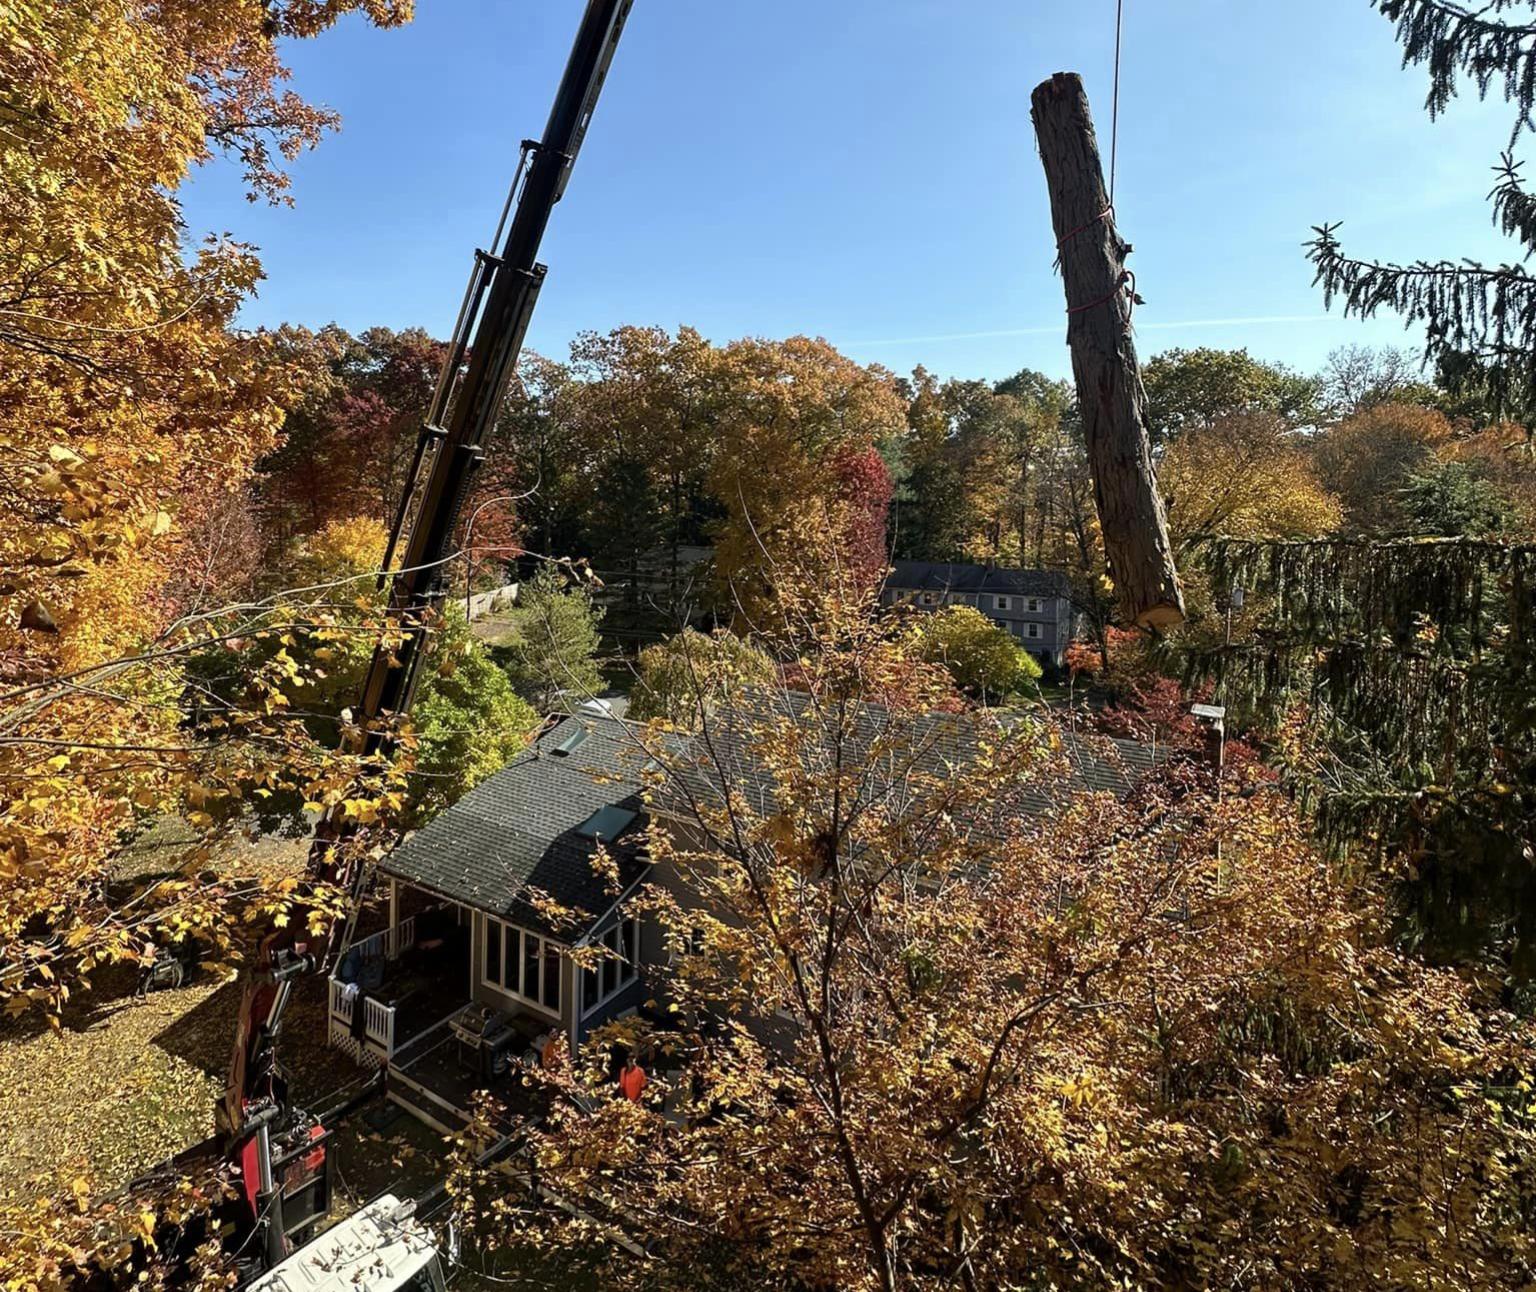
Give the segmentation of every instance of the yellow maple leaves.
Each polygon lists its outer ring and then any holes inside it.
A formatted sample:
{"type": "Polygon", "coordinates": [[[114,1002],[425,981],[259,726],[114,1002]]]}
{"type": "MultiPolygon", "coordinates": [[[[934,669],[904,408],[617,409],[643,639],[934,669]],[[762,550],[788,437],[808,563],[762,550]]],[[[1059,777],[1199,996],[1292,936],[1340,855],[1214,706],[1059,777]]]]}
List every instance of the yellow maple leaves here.
{"type": "MultiPolygon", "coordinates": [[[[283,729],[279,691],[255,695],[251,712],[219,712],[197,738],[185,731],[183,663],[207,633],[197,625],[226,589],[209,576],[208,551],[229,500],[238,501],[255,459],[270,447],[314,357],[290,333],[250,334],[234,327],[235,311],[262,273],[251,249],[224,239],[189,247],[175,192],[189,170],[224,149],[237,159],[256,193],[281,199],[286,182],[275,163],[314,143],[335,118],[285,91],[275,40],[318,33],[355,8],[387,27],[408,18],[410,5],[379,0],[291,0],[64,6],[29,1],[0,7],[0,83],[6,86],[5,128],[0,137],[0,455],[6,460],[0,509],[0,879],[0,995],[27,981],[51,999],[65,953],[133,954],[150,925],[112,920],[106,879],[122,837],[152,815],[184,807],[195,831],[227,830],[235,801],[275,790],[262,765],[316,768],[316,751],[283,729]]],[[[185,863],[195,868],[206,855],[190,844],[185,863]]],[[[211,886],[203,915],[211,919],[218,885],[211,886]]],[[[261,613],[238,627],[263,632],[261,613]]]]}

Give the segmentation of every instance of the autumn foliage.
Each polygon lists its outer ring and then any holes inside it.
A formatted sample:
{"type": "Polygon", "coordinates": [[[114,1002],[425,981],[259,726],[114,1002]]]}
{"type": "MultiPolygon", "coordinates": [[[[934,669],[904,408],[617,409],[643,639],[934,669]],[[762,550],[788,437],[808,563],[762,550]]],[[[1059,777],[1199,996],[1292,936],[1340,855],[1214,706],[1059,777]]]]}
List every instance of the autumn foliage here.
{"type": "MultiPolygon", "coordinates": [[[[246,491],[255,461],[274,446],[287,408],[317,375],[312,343],[299,332],[249,333],[234,326],[235,309],[261,276],[252,249],[224,240],[189,246],[175,191],[191,168],[219,154],[235,158],[256,197],[285,200],[283,165],[335,126],[335,118],[287,91],[277,41],[316,35],[353,9],[388,27],[409,18],[409,3],[285,0],[265,5],[170,2],[147,5],[10,5],[0,15],[0,83],[6,85],[0,155],[0,450],[8,465],[0,489],[8,522],[0,529],[0,698],[7,735],[0,759],[0,994],[11,1008],[61,997],[93,961],[140,954],[163,919],[229,941],[234,877],[200,878],[212,853],[203,831],[228,818],[227,805],[287,781],[320,797],[350,780],[343,765],[282,720],[261,677],[230,713],[221,739],[190,743],[182,731],[182,662],[191,647],[294,628],[276,601],[224,608],[247,591],[256,541],[246,515],[246,491]],[[200,836],[130,920],[115,913],[109,868],[126,831],[161,811],[182,811],[200,836]]],[[[305,621],[326,632],[324,607],[305,621]]],[[[245,891],[252,912],[269,899],[245,891]]]]}
{"type": "Polygon", "coordinates": [[[622,1286],[770,1283],[843,1288],[1056,1286],[1505,1287],[1528,1277],[1531,1137],[1530,1024],[1501,1008],[1495,982],[1420,965],[1389,946],[1379,897],[1324,861],[1284,793],[1247,767],[1229,771],[1223,794],[1202,759],[1178,755],[1117,793],[1087,790],[1076,774],[1087,757],[1114,768],[1118,753],[1036,719],[1012,721],[887,704],[894,626],[838,617],[823,604],[782,621],[814,628],[779,647],[800,659],[799,692],[748,694],[714,716],[707,738],[679,745],[671,723],[651,731],[654,883],[627,907],[660,927],[670,967],[651,984],[659,1009],[614,1028],[607,1039],[640,1051],[652,1076],[644,1103],[610,1099],[603,1037],[569,1070],[537,1078],[566,1095],[507,1173],[531,1169],[542,1186],[588,1202],[581,1211],[533,1207],[464,1158],[454,1185],[458,1221],[483,1244],[604,1244],[618,1220],[646,1234],[649,1262],[616,1261],[603,1277],[622,1286]]]}
{"type": "MultiPolygon", "coordinates": [[[[1536,515],[1531,431],[1410,382],[1317,384],[1236,351],[1173,351],[1147,366],[1161,489],[1191,584],[1192,624],[1173,642],[1116,629],[1077,411],[1065,385],[1026,370],[995,385],[858,364],[819,337],[711,342],[691,328],[626,327],[578,336],[564,361],[525,355],[462,516],[466,587],[513,555],[591,560],[616,589],[602,608],[546,570],[530,579],[500,664],[474,642],[456,606],[410,626],[388,619],[377,582],[384,541],[445,355],[423,330],[243,329],[237,313],[263,276],[255,248],[187,229],[176,192],[195,167],[219,157],[239,166],[254,200],[290,201],[286,166],[338,123],[288,89],[282,50],[355,14],[383,28],[408,21],[411,0],[23,0],[0,7],[0,1007],[53,1020],[109,966],[147,964],[171,942],[233,965],[270,929],[317,934],[351,911],[346,896],[313,876],[246,873],[228,859],[235,834],[345,822],[337,855],[363,865],[516,752],[540,705],[598,686],[598,624],[712,617],[638,653],[634,738],[647,756],[652,881],[626,900],[667,951],[649,1006],[541,1081],[560,1097],[548,1122],[522,1126],[516,1161],[569,1206],[546,1206],[464,1155],[452,1180],[455,1218],[482,1242],[607,1249],[642,1232],[650,1259],[605,1270],[613,1285],[895,1287],[1536,1287],[1536,1046],[1521,966],[1530,918],[1501,909],[1529,886],[1529,548],[1536,515]],[[877,604],[890,550],[922,558],[996,560],[1065,570],[1090,640],[1067,652],[1092,714],[984,707],[1028,689],[1035,664],[970,608],[913,621],[877,604]],[[360,730],[347,704],[367,660],[418,626],[435,637],[415,723],[360,730]],[[1454,894],[1458,928],[1499,907],[1498,939],[1412,943],[1389,887],[1454,894]],[[1189,704],[1220,694],[1260,728],[1298,794],[1242,745],[1217,770],[1189,704]],[[606,1044],[638,1047],[653,1072],[648,1102],[606,1099],[606,1044]],[[177,843],[148,875],[124,869],[134,836],[174,819],[177,843]],[[1170,660],[1206,649],[1220,661],[1205,683],[1175,682],[1170,660]],[[1223,614],[1246,580],[1248,611],[1223,614]]],[[[215,1201],[221,1182],[164,1177],[126,1202],[90,1200],[103,1181],[80,1179],[63,1203],[0,1204],[0,1283],[55,1288],[93,1259],[126,1282],[215,1201]]]]}

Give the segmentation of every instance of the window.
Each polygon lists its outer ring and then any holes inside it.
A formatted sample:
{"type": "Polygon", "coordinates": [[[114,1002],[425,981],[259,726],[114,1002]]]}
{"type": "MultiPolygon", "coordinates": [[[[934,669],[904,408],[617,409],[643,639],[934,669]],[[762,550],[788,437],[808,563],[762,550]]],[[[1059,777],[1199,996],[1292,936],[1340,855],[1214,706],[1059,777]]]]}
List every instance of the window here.
{"type": "Polygon", "coordinates": [[[927,606],[933,606],[939,604],[939,593],[926,591],[921,594],[921,604],[927,606]]]}
{"type": "Polygon", "coordinates": [[[994,596],[994,605],[996,609],[1002,610],[1006,610],[1010,608],[1010,597],[1001,595],[994,596]]]}
{"type": "Polygon", "coordinates": [[[560,1006],[561,957],[559,944],[487,915],[484,919],[484,957],[482,978],[486,984],[528,1003],[558,1013],[560,1006]]]}
{"type": "Polygon", "coordinates": [[[1041,635],[1039,623],[1031,622],[1025,625],[1026,632],[1026,636],[1031,639],[1038,639],[1041,635]]]}
{"type": "Polygon", "coordinates": [[[624,989],[638,977],[639,955],[639,923],[637,919],[627,919],[606,930],[597,940],[607,953],[595,967],[584,971],[582,997],[584,1011],[589,1012],[624,989]]]}
{"type": "Polygon", "coordinates": [[[574,751],[587,737],[588,733],[585,727],[573,720],[568,720],[568,724],[571,728],[554,747],[551,751],[554,755],[565,756],[574,751]]]}
{"type": "Polygon", "coordinates": [[[1035,597],[1025,598],[1025,608],[1028,612],[1037,613],[1041,612],[1043,608],[1043,603],[1041,598],[1035,597]]]}
{"type": "Polygon", "coordinates": [[[541,964],[539,938],[526,934],[523,938],[523,971],[521,995],[536,1002],[539,998],[540,964],[541,964]]]}
{"type": "Polygon", "coordinates": [[[543,968],[542,1001],[546,1008],[558,1011],[560,1000],[561,961],[559,951],[554,944],[546,941],[543,944],[543,968]]]}
{"type": "Polygon", "coordinates": [[[635,819],[637,813],[615,806],[610,805],[597,809],[577,830],[577,834],[582,838],[595,840],[600,838],[610,842],[617,838],[635,819]]]}
{"type": "Polygon", "coordinates": [[[484,978],[486,982],[504,987],[502,949],[502,926],[500,922],[488,919],[486,925],[484,978]]]}

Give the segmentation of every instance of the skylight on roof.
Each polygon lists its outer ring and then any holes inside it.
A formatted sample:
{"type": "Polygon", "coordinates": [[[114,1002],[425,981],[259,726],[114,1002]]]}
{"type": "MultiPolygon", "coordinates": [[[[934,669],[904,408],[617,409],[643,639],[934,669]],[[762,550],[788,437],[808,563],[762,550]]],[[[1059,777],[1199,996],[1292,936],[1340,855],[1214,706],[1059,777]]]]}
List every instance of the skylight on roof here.
{"type": "Polygon", "coordinates": [[[636,817],[636,812],[611,805],[607,805],[594,812],[576,831],[581,838],[608,841],[615,839],[632,824],[636,817]]]}
{"type": "Polygon", "coordinates": [[[587,737],[588,733],[587,729],[579,723],[572,722],[570,725],[572,729],[554,746],[551,752],[556,755],[567,755],[574,751],[587,737]]]}

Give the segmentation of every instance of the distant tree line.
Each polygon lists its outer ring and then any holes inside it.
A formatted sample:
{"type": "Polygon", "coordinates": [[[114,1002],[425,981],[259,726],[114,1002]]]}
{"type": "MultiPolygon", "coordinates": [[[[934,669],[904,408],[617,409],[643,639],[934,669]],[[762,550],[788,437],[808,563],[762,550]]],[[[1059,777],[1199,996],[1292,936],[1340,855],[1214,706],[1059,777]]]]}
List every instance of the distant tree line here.
{"type": "MultiPolygon", "coordinates": [[[[515,553],[588,561],[609,585],[606,632],[646,640],[676,629],[691,614],[740,625],[759,613],[773,583],[810,552],[829,553],[861,582],[877,582],[891,557],[986,562],[1065,571],[1089,638],[1107,658],[1114,614],[1073,388],[1027,368],[1001,382],[938,378],[920,365],[906,377],[851,361],[825,341],[745,339],[717,346],[694,330],[628,326],[578,337],[564,361],[529,355],[509,395],[466,515],[469,580],[494,583],[515,553]]],[[[1237,350],[1175,349],[1153,357],[1144,371],[1162,490],[1177,551],[1216,537],[1298,540],[1335,534],[1521,537],[1536,530],[1536,497],[1523,426],[1502,420],[1495,403],[1461,382],[1431,380],[1404,350],[1337,349],[1322,372],[1308,376],[1237,350]]],[[[389,521],[443,360],[443,347],[418,330],[371,329],[354,338],[334,326],[312,336],[308,366],[316,375],[258,476],[259,513],[269,555],[331,521],[361,514],[389,521]]],[[[1197,609],[1210,601],[1197,567],[1187,569],[1197,609]]]]}

